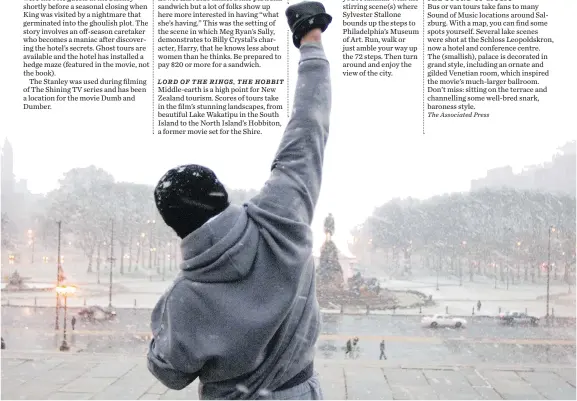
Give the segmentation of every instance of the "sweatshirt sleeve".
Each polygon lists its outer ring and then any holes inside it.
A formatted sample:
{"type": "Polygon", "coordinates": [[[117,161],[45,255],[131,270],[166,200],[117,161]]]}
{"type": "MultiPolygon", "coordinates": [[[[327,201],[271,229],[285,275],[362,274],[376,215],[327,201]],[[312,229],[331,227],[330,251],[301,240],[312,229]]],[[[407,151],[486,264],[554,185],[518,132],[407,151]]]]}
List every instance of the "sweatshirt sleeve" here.
{"type": "Polygon", "coordinates": [[[191,308],[180,301],[170,291],[161,297],[152,313],[151,324],[153,337],[150,344],[147,357],[149,370],[162,384],[171,389],[180,390],[186,387],[198,377],[200,368],[205,364],[199,354],[199,347],[195,347],[191,339],[195,338],[194,318],[191,314],[191,308]]]}
{"type": "Polygon", "coordinates": [[[254,205],[281,220],[310,226],[321,186],[324,150],[329,131],[329,121],[331,105],[331,89],[329,63],[326,57],[321,43],[305,43],[300,48],[300,60],[292,113],[284,133],[273,163],[271,175],[260,192],[251,201],[254,205]]]}

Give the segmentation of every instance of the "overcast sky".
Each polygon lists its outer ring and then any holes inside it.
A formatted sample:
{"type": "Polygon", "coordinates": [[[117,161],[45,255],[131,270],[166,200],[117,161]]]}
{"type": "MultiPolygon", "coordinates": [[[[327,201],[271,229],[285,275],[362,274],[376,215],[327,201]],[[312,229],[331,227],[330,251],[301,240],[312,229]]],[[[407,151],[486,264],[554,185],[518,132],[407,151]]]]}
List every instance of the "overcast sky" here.
{"type": "MultiPolygon", "coordinates": [[[[340,8],[326,7],[335,20],[324,36],[325,49],[332,64],[333,102],[330,136],[326,151],[323,187],[313,227],[317,238],[322,236],[322,220],[329,211],[335,215],[338,235],[346,236],[345,229],[363,221],[374,208],[394,197],[427,197],[448,192],[469,190],[471,179],[484,176],[487,169],[510,164],[517,172],[524,166],[549,160],[558,147],[575,138],[574,101],[576,81],[567,79],[575,65],[572,36],[563,34],[566,24],[563,18],[575,14],[576,2],[561,1],[546,5],[551,25],[546,34],[555,38],[555,44],[546,49],[551,77],[546,82],[548,91],[537,104],[515,103],[479,106],[493,115],[490,119],[427,120],[426,134],[422,135],[422,70],[417,62],[414,68],[397,73],[391,78],[342,78],[341,59],[340,8]]],[[[152,105],[149,96],[134,104],[58,104],[53,111],[24,111],[19,100],[27,83],[21,72],[21,40],[5,42],[4,75],[15,78],[6,81],[2,102],[4,125],[2,140],[7,136],[13,145],[16,177],[28,179],[29,189],[34,192],[46,192],[56,187],[58,179],[69,169],[94,164],[112,173],[117,180],[154,185],[167,169],[179,164],[196,163],[211,167],[225,184],[234,188],[259,188],[267,177],[283,129],[270,130],[263,136],[237,137],[151,136],[152,105]]],[[[276,71],[184,71],[181,77],[260,77],[283,78],[284,60],[276,71]]],[[[107,71],[74,71],[75,77],[92,78],[137,76],[134,71],[107,71]]],[[[290,47],[291,93],[294,88],[298,51],[290,47]]],[[[7,2],[5,12],[10,15],[20,15],[21,2],[7,2]]],[[[23,21],[12,17],[2,28],[18,32],[23,21]]],[[[278,31],[278,41],[285,50],[285,31],[278,31]]],[[[140,77],[151,79],[150,71],[140,71],[140,77]]],[[[416,37],[414,45],[419,45],[420,39],[416,37]]]]}

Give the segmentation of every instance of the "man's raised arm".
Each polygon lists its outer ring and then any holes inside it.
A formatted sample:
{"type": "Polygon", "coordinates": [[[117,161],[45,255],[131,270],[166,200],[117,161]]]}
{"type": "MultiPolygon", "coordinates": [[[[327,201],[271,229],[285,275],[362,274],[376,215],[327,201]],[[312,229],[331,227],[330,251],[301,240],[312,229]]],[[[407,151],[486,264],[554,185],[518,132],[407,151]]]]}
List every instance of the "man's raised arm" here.
{"type": "Polygon", "coordinates": [[[324,150],[329,132],[329,121],[331,105],[331,89],[329,65],[321,43],[321,32],[327,27],[331,17],[324,13],[324,8],[320,3],[306,2],[294,6],[293,14],[301,18],[300,25],[292,26],[288,8],[287,14],[293,35],[294,42],[300,50],[300,58],[292,114],[284,133],[272,167],[271,176],[259,194],[250,202],[272,215],[295,222],[310,225],[321,187],[324,150]],[[306,16],[307,7],[312,8],[315,12],[306,16]],[[304,11],[305,15],[299,15],[301,5],[305,6],[304,11]],[[312,26],[313,30],[305,30],[312,26]]]}

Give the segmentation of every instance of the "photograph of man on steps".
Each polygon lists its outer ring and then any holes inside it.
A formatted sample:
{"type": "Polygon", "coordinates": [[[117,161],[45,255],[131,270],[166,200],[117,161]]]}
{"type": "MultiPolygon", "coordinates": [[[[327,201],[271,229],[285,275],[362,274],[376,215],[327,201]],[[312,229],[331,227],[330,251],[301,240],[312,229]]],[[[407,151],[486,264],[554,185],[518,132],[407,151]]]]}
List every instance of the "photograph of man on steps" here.
{"type": "Polygon", "coordinates": [[[198,378],[200,399],[322,399],[321,385],[314,369],[314,349],[320,330],[320,313],[316,295],[312,232],[310,227],[321,186],[324,151],[328,137],[331,102],[331,89],[329,65],[320,39],[332,20],[320,2],[301,2],[287,8],[286,15],[294,44],[300,52],[293,109],[274,160],[270,177],[258,194],[242,206],[229,204],[227,191],[211,169],[197,165],[183,165],[170,170],[161,178],[154,191],[156,205],[163,219],[182,239],[181,248],[183,259],[178,277],[158,302],[152,313],[152,338],[148,354],[148,370],[170,389],[183,389],[198,378]]]}

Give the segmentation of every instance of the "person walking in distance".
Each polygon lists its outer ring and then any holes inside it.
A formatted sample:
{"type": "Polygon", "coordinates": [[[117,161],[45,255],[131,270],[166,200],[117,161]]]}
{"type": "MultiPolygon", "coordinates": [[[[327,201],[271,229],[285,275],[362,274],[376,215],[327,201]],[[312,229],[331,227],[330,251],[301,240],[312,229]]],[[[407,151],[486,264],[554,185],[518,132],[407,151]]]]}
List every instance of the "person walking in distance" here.
{"type": "Polygon", "coordinates": [[[75,330],[76,318],[74,315],[71,320],[71,324],[72,330],[75,330]]]}
{"type": "Polygon", "coordinates": [[[385,352],[385,343],[384,339],[383,339],[380,344],[380,354],[379,359],[382,360],[382,359],[387,360],[387,358],[385,352]]]}
{"type": "Polygon", "coordinates": [[[479,312],[481,308],[482,305],[480,300],[478,300],[477,305],[477,311],[479,312]]]}
{"type": "Polygon", "coordinates": [[[359,354],[359,345],[358,347],[359,338],[357,337],[356,337],[353,339],[352,350],[351,356],[352,355],[354,359],[358,358],[359,354]]]}
{"type": "Polygon", "coordinates": [[[286,14],[294,45],[301,51],[293,109],[273,162],[269,178],[257,195],[242,206],[229,204],[227,191],[214,172],[206,167],[194,164],[179,166],[168,171],[159,181],[154,192],[155,202],[161,218],[182,239],[181,248],[183,259],[178,276],[158,302],[151,315],[152,336],[147,357],[149,371],[170,389],[183,389],[199,377],[199,399],[322,399],[322,390],[313,363],[316,342],[320,331],[320,312],[316,294],[311,225],[321,186],[324,151],[328,137],[331,102],[330,68],[320,38],[332,20],[320,2],[303,2],[288,6],[286,14]]]}
{"type": "Polygon", "coordinates": [[[346,348],[345,357],[349,356],[348,357],[350,358],[352,354],[352,344],[351,339],[348,339],[346,343],[346,348]]]}

